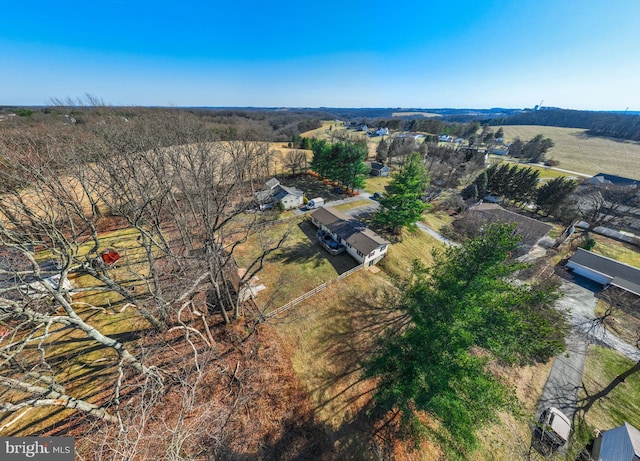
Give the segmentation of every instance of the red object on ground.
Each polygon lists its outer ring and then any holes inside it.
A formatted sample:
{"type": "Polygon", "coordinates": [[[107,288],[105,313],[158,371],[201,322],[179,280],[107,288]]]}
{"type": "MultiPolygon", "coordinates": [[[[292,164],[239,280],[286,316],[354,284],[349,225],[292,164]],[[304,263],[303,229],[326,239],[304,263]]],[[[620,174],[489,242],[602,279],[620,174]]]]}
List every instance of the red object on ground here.
{"type": "Polygon", "coordinates": [[[111,265],[118,261],[121,257],[117,252],[113,251],[109,251],[102,254],[101,256],[105,264],[110,265],[111,265]]]}

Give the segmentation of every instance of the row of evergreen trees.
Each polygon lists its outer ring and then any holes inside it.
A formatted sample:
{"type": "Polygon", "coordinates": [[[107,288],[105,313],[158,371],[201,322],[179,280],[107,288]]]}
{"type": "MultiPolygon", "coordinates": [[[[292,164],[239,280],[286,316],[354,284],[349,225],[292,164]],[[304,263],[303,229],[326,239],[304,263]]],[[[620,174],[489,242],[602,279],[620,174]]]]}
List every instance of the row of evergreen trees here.
{"type": "Polygon", "coordinates": [[[328,143],[327,141],[314,138],[311,141],[311,148],[313,152],[313,158],[311,162],[311,168],[317,173],[325,178],[329,179],[338,183],[345,188],[352,190],[363,187],[366,175],[370,170],[364,163],[368,155],[368,149],[365,141],[351,142],[342,142],[328,143]]]}
{"type": "Polygon", "coordinates": [[[504,197],[513,202],[523,205],[534,202],[536,206],[536,211],[561,218],[572,193],[576,190],[578,183],[565,177],[559,177],[547,181],[538,188],[540,172],[529,167],[523,167],[502,163],[491,167],[477,176],[475,180],[462,191],[462,197],[466,199],[473,198],[482,199],[488,194],[504,197]]]}

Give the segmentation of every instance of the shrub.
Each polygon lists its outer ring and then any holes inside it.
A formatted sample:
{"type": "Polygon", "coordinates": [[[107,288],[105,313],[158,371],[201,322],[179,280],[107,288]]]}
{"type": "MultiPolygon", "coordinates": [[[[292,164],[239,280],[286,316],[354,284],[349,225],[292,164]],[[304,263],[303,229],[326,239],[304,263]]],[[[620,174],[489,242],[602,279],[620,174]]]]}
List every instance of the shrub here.
{"type": "Polygon", "coordinates": [[[15,112],[17,116],[26,117],[31,116],[33,113],[33,111],[29,109],[17,109],[15,112]]]}
{"type": "Polygon", "coordinates": [[[581,243],[581,248],[582,248],[588,251],[592,250],[595,246],[596,245],[596,241],[592,238],[586,238],[582,244],[581,243]]]}

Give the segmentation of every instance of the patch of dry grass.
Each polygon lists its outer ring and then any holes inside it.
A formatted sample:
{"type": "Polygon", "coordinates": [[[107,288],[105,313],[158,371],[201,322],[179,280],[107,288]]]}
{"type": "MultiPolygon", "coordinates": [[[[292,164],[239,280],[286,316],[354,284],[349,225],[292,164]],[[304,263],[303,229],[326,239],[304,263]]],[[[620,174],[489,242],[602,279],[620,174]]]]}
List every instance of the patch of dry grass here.
{"type": "Polygon", "coordinates": [[[453,222],[453,218],[443,211],[428,211],[422,214],[422,221],[429,227],[439,232],[443,227],[449,226],[453,222]]]}
{"type": "Polygon", "coordinates": [[[319,128],[305,132],[300,134],[300,136],[310,138],[321,138],[328,139],[332,131],[346,131],[343,125],[334,121],[322,121],[322,126],[319,128]]]}
{"type": "Polygon", "coordinates": [[[409,274],[413,261],[417,259],[429,266],[432,262],[432,257],[431,252],[434,248],[439,249],[444,248],[443,244],[421,230],[417,230],[412,232],[405,230],[402,235],[400,241],[396,242],[391,245],[385,258],[378,264],[387,274],[404,278],[409,274]]]}
{"type": "MultiPolygon", "coordinates": [[[[117,378],[117,369],[118,357],[116,352],[95,342],[86,340],[86,336],[79,331],[62,326],[55,326],[50,329],[50,336],[43,342],[43,348],[46,352],[46,361],[56,369],[56,381],[64,387],[66,394],[97,404],[101,404],[102,394],[113,389],[113,384],[117,378]]],[[[128,309],[121,313],[115,313],[87,308],[78,308],[77,312],[80,317],[106,335],[116,337],[130,350],[137,341],[133,333],[147,329],[149,326],[135,309],[128,309]]],[[[4,436],[23,436],[35,434],[65,420],[73,414],[74,410],[57,407],[37,407],[0,415],[0,433],[4,436]]],[[[37,352],[34,351],[34,360],[37,361],[37,352]]]]}
{"type": "Polygon", "coordinates": [[[622,242],[592,233],[591,237],[596,241],[596,245],[590,250],[595,253],[635,267],[640,267],[640,249],[633,245],[622,242]]]}
{"type": "Polygon", "coordinates": [[[335,208],[342,211],[348,210],[362,206],[372,205],[371,204],[372,200],[370,199],[366,199],[362,200],[358,200],[334,206],[333,208],[335,208]]]}
{"type": "Polygon", "coordinates": [[[508,384],[514,387],[519,401],[523,406],[523,413],[520,417],[504,412],[499,415],[500,421],[481,429],[479,434],[480,446],[470,458],[475,461],[482,461],[488,459],[502,459],[507,460],[526,459],[539,460],[546,459],[534,450],[531,450],[531,458],[527,457],[532,434],[530,425],[535,416],[539,399],[553,364],[553,359],[547,363],[517,368],[502,368],[497,371],[508,384]]]}
{"type": "Polygon", "coordinates": [[[377,176],[373,177],[370,177],[365,180],[364,190],[372,194],[376,192],[382,193],[386,192],[386,188],[392,180],[391,176],[384,177],[377,176]]]}
{"type": "MultiPolygon", "coordinates": [[[[365,459],[362,454],[370,452],[371,421],[366,411],[374,381],[360,379],[359,360],[373,345],[377,336],[368,328],[376,324],[375,306],[384,304],[383,290],[395,290],[382,272],[373,273],[368,270],[361,270],[310,298],[277,320],[276,328],[295,352],[292,360],[294,369],[309,392],[315,408],[315,415],[333,441],[337,459],[365,459]]],[[[438,460],[438,450],[426,441],[419,451],[410,452],[405,445],[396,439],[391,442],[395,460],[438,460]]]]}

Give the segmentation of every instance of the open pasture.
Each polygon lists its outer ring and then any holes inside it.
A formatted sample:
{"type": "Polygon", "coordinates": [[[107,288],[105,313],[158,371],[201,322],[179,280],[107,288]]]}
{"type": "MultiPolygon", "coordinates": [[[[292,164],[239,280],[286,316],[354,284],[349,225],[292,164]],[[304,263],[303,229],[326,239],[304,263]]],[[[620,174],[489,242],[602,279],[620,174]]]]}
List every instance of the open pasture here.
{"type": "MultiPolygon", "coordinates": [[[[638,177],[640,173],[640,143],[599,137],[588,136],[583,129],[540,126],[509,126],[502,126],[505,136],[505,142],[509,142],[517,138],[527,142],[538,134],[551,138],[556,145],[548,151],[547,158],[559,161],[558,168],[592,175],[600,172],[629,177],[638,177]]],[[[494,127],[495,131],[500,127],[494,127]]]]}

